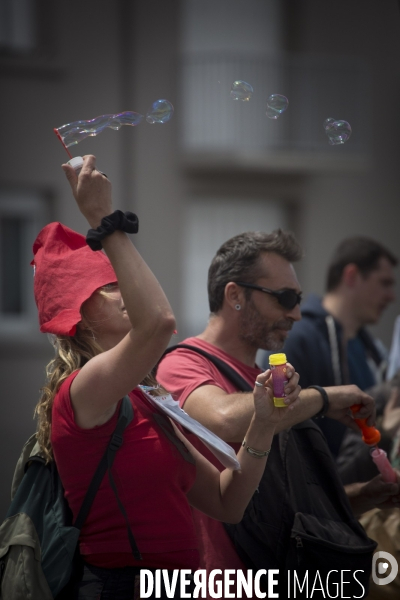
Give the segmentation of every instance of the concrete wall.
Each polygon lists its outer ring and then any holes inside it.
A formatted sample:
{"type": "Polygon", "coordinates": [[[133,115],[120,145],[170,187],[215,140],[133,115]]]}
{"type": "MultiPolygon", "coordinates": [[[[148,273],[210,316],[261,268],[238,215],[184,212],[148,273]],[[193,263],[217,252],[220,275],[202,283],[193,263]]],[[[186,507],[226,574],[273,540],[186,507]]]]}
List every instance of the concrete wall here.
{"type": "MultiPolygon", "coordinates": [[[[335,56],[361,59],[370,71],[372,119],[362,125],[369,130],[372,140],[371,155],[367,167],[360,172],[348,173],[321,174],[310,178],[302,197],[302,209],[299,214],[299,236],[307,251],[302,270],[302,279],[305,291],[323,292],[326,261],[341,238],[357,234],[368,235],[381,241],[398,256],[400,255],[400,173],[399,169],[400,151],[399,127],[400,75],[400,10],[397,2],[381,2],[377,0],[355,1],[339,0],[333,4],[327,0],[304,0],[301,4],[301,10],[297,15],[299,30],[297,49],[315,55],[327,54],[335,56]]],[[[379,324],[372,329],[386,344],[390,344],[393,321],[399,310],[400,284],[397,285],[397,301],[387,311],[379,324]]],[[[357,136],[357,131],[353,131],[353,137],[357,136]]]]}

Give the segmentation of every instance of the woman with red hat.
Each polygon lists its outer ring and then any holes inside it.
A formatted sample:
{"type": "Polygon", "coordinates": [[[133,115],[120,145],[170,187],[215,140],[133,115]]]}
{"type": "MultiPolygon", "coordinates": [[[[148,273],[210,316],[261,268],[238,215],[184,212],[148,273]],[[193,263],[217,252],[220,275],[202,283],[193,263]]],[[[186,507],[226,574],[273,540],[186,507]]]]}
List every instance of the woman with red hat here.
{"type": "Polygon", "coordinates": [[[91,227],[86,238],[58,223],[52,223],[41,231],[34,244],[35,292],[41,331],[54,334],[56,355],[48,367],[48,379],[37,407],[39,442],[49,460],[55,460],[72,513],[76,517],[94,472],[115,428],[121,399],[128,394],[134,409],[134,418],[124,431],[124,443],[116,455],[113,467],[114,478],[141,556],[139,561],[132,553],[125,523],[107,477],[103,480],[80,534],[80,550],[85,566],[77,598],[111,598],[120,600],[132,598],[135,578],[140,569],[196,569],[198,564],[197,542],[190,510],[190,504],[221,521],[238,522],[262,475],[276,425],[288,410],[274,408],[268,371],[258,376],[254,389],[254,415],[238,457],[241,467],[238,471],[226,470],[221,473],[189,444],[181,431],[174,425],[175,435],[189,450],[192,460],[185,460],[152,417],[156,412],[137,385],[150,382],[148,375],[163,353],[175,328],[175,319],[168,301],[160,285],[125,233],[137,231],[137,218],[131,213],[113,212],[110,181],[95,168],[95,157],[86,155],[79,177],[70,165],[62,165],[79,208],[91,227]]]}

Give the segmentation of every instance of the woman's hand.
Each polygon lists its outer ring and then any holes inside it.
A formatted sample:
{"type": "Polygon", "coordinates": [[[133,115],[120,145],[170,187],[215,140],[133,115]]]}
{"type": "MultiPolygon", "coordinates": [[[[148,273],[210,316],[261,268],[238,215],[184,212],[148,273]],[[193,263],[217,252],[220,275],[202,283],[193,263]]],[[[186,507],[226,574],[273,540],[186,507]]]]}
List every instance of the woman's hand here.
{"type": "Polygon", "coordinates": [[[257,376],[256,381],[264,386],[262,387],[255,385],[253,392],[254,400],[254,410],[257,421],[264,421],[268,424],[276,424],[282,420],[288,411],[292,410],[294,406],[300,402],[299,397],[301,388],[298,384],[300,376],[288,362],[288,367],[287,372],[288,382],[285,387],[285,392],[286,396],[284,400],[287,408],[279,407],[275,407],[273,400],[274,396],[272,382],[272,373],[270,369],[257,376]]]}
{"type": "Polygon", "coordinates": [[[99,226],[102,218],[113,212],[111,183],[106,176],[96,170],[95,166],[96,162],[96,158],[92,155],[87,155],[83,157],[83,166],[78,176],[72,166],[67,163],[61,166],[70,184],[75,199],[81,212],[88,221],[91,227],[95,228],[99,226]]]}
{"type": "Polygon", "coordinates": [[[197,474],[195,483],[188,494],[189,501],[192,505],[213,517],[220,520],[235,523],[240,521],[254,491],[257,487],[265,469],[268,469],[268,455],[271,448],[276,425],[297,401],[301,389],[298,385],[299,377],[291,365],[288,365],[288,383],[285,388],[287,395],[285,399],[287,406],[283,408],[274,407],[271,369],[257,376],[256,381],[262,386],[255,386],[253,391],[254,407],[254,413],[237,456],[241,466],[240,470],[234,471],[227,469],[221,473],[209,473],[212,467],[205,458],[196,456],[196,462],[197,474]]]}

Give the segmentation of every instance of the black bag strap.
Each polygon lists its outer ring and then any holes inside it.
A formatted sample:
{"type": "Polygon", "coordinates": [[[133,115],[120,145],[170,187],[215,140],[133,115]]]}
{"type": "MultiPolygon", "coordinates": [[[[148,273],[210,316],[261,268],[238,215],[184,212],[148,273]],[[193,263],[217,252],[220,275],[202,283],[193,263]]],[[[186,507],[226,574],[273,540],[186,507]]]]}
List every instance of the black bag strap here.
{"type": "Polygon", "coordinates": [[[205,357],[217,367],[223,375],[237,387],[239,391],[249,392],[253,390],[250,384],[234,369],[223,360],[211,354],[204,350],[197,347],[186,344],[178,344],[171,347],[167,348],[162,357],[176,349],[183,348],[193,351],[205,357]]]}
{"type": "Polygon", "coordinates": [[[118,421],[107,448],[97,468],[89,486],[75,522],[73,526],[80,530],[87,517],[97,492],[107,470],[108,470],[110,484],[116,497],[119,508],[125,520],[127,526],[128,536],[133,554],[136,560],[141,560],[142,558],[134,538],[126,512],[120,499],[118,493],[111,471],[116,453],[121,446],[123,441],[123,432],[133,418],[133,408],[129,396],[125,396],[122,401],[118,421]]]}
{"type": "MultiPolygon", "coordinates": [[[[273,536],[276,543],[273,549],[263,542],[261,537],[259,537],[261,530],[257,524],[258,532],[257,536],[253,536],[253,529],[256,521],[254,507],[260,503],[260,486],[254,495],[247,508],[242,522],[235,525],[224,523],[225,528],[233,541],[238,552],[242,559],[248,567],[253,569],[262,568],[278,568],[280,563],[276,561],[279,554],[284,555],[287,549],[282,542],[282,534],[284,525],[282,509],[275,511],[275,519],[268,532],[268,537],[273,536]],[[253,561],[256,554],[258,561],[253,561]],[[253,553],[256,547],[258,552],[253,553]],[[248,546],[251,551],[246,551],[248,546]]],[[[277,491],[280,501],[277,506],[284,506],[287,485],[283,474],[285,468],[282,459],[282,452],[281,445],[286,439],[287,432],[282,432],[274,436],[272,443],[273,451],[269,457],[268,467],[265,471],[260,484],[263,493],[272,487],[276,488],[276,480],[272,473],[281,475],[277,491]]],[[[228,380],[232,382],[239,391],[248,392],[253,390],[250,384],[234,369],[223,360],[212,355],[202,349],[186,344],[180,344],[167,348],[162,357],[176,349],[183,348],[196,352],[211,361],[228,380]]]]}

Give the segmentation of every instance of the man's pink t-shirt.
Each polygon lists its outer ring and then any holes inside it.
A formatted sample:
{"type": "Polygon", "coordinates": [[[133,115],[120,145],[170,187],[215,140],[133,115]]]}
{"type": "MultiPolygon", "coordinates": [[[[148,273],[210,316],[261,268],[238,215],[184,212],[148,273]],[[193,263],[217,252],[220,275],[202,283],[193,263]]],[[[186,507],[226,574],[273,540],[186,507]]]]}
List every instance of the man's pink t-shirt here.
{"type": "MultiPolygon", "coordinates": [[[[229,394],[238,392],[237,388],[221,373],[217,367],[206,358],[193,351],[181,348],[173,351],[165,356],[158,367],[157,379],[173,396],[183,407],[188,396],[197,388],[204,385],[213,385],[219,387],[229,394]]],[[[199,539],[200,567],[208,570],[217,569],[247,569],[239,557],[222,523],[211,518],[192,508],[197,534],[199,539]]],[[[262,371],[257,367],[249,367],[218,348],[195,337],[185,339],[182,343],[198,347],[228,363],[235,370],[252,386],[256,377],[262,371]]],[[[187,435],[190,442],[220,470],[224,469],[215,457],[195,435],[187,435]]],[[[230,443],[237,453],[240,443],[230,443]]]]}

